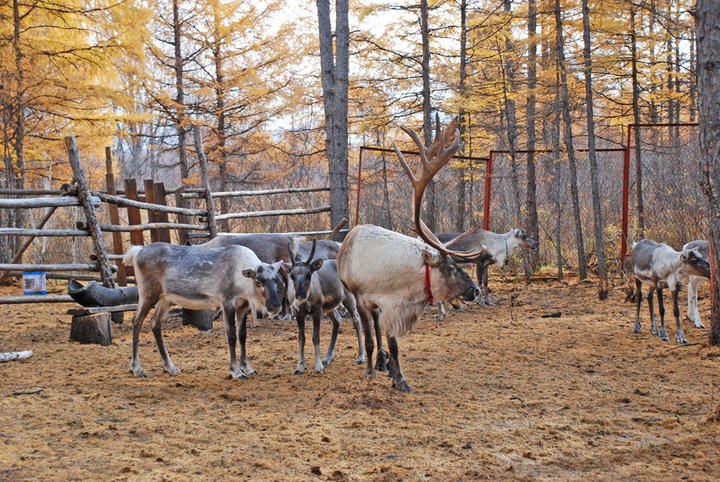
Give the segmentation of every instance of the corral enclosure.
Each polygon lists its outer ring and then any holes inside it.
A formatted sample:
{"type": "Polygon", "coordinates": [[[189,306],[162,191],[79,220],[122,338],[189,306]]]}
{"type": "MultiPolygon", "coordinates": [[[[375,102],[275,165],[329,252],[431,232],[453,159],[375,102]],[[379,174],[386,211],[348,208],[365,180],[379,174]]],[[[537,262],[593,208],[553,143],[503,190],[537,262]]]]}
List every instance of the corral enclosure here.
{"type": "MultiPolygon", "coordinates": [[[[68,343],[69,319],[59,305],[8,306],[0,330],[0,345],[34,349],[31,360],[0,364],[0,478],[7,480],[58,480],[81,479],[126,480],[270,479],[283,480],[399,480],[556,479],[717,480],[720,476],[720,424],[717,420],[720,349],[706,346],[707,332],[685,325],[691,346],[663,343],[649,334],[647,314],[643,311],[643,334],[631,334],[634,308],[617,289],[606,302],[597,301],[595,286],[588,283],[537,282],[528,287],[510,280],[494,285],[498,306],[482,308],[471,305],[439,322],[428,309],[411,336],[401,341],[403,367],[415,393],[403,394],[393,390],[385,374],[365,381],[362,367],[353,364],[356,347],[351,322],[343,323],[336,361],[320,375],[295,376],[296,328],[292,321],[254,321],[249,325],[249,357],[259,374],[242,381],[227,381],[227,347],[221,322],[208,333],[175,322],[165,331],[167,346],[182,373],[173,377],[164,373],[149,329],[142,334],[141,352],[149,379],[138,379],[128,372],[131,346],[130,323],[117,326],[112,347],[68,343]],[[559,318],[541,317],[559,312],[559,318]]],[[[322,347],[329,337],[329,323],[323,322],[322,347]]],[[[701,314],[706,319],[710,302],[702,299],[701,314]]],[[[17,286],[2,288],[2,294],[16,293],[17,286]]]]}

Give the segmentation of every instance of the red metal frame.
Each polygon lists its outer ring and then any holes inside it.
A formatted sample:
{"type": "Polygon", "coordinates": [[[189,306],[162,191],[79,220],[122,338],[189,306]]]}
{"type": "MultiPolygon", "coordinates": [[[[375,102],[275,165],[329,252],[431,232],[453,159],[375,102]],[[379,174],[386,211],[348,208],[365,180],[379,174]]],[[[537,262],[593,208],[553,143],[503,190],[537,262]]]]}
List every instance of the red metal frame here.
{"type": "Polygon", "coordinates": [[[624,155],[623,178],[622,211],[621,241],[620,264],[621,270],[625,272],[625,261],[627,254],[628,224],[629,222],[629,203],[630,157],[631,135],[631,130],[646,127],[687,127],[698,126],[698,123],[632,123],[627,125],[625,155],[624,155]]]}

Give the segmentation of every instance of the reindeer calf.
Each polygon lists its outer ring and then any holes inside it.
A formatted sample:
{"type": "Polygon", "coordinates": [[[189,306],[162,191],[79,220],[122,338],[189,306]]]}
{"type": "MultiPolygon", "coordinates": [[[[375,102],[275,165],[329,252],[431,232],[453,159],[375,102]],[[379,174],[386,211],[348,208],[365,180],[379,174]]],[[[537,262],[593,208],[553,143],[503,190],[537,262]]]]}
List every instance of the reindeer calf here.
{"type": "Polygon", "coordinates": [[[282,261],[273,265],[262,263],[251,249],[241,246],[230,246],[223,248],[210,248],[198,246],[180,246],[157,242],[144,247],[132,246],[124,256],[124,264],[134,266],[139,296],[137,310],[133,320],[133,349],[131,370],[136,376],[145,377],[140,361],[138,344],[140,331],[144,320],[151,308],[155,307],[155,313],[151,320],[151,327],[167,373],[176,374],[180,371],[172,362],[164,344],[161,326],[172,302],[184,308],[199,310],[221,307],[224,315],[226,333],[230,354],[229,378],[240,379],[255,372],[248,362],[246,350],[246,318],[249,310],[265,309],[273,315],[280,311],[282,303],[281,289],[283,281],[278,273],[286,268],[282,261]],[[236,345],[238,336],[240,340],[240,367],[236,361],[236,345]],[[241,321],[236,333],[236,319],[241,321]]]}
{"type": "Polygon", "coordinates": [[[352,317],[358,340],[358,356],[356,360],[358,364],[365,362],[366,357],[362,337],[359,318],[356,309],[355,297],[343,284],[338,274],[337,264],[334,259],[313,259],[316,246],[313,240],[311,251],[304,262],[299,256],[295,259],[290,269],[288,292],[288,298],[297,316],[299,350],[298,363],[294,373],[299,374],[305,373],[306,365],[304,354],[305,334],[305,320],[307,315],[311,313],[313,320],[313,343],[315,350],[315,370],[318,374],[323,372],[323,367],[330,364],[334,358],[334,351],[340,324],[340,318],[335,309],[342,303],[352,317]],[[321,360],[320,353],[320,318],[324,312],[332,319],[333,327],[330,343],[326,354],[321,360]]]}
{"type": "Polygon", "coordinates": [[[673,311],[676,321],[676,342],[684,344],[688,343],[681,326],[679,314],[678,297],[682,282],[692,275],[696,276],[709,277],[709,264],[696,249],[685,249],[681,252],[676,251],[668,245],[645,239],[632,245],[632,256],[633,272],[638,295],[634,333],[640,333],[641,328],[640,319],[640,309],[642,301],[642,284],[649,285],[647,297],[651,321],[651,333],[658,336],[664,341],[669,341],[664,319],[665,311],[663,299],[663,289],[668,288],[672,291],[673,305],[673,311]],[[659,331],[656,325],[653,309],[653,294],[657,290],[661,325],[659,331]]]}

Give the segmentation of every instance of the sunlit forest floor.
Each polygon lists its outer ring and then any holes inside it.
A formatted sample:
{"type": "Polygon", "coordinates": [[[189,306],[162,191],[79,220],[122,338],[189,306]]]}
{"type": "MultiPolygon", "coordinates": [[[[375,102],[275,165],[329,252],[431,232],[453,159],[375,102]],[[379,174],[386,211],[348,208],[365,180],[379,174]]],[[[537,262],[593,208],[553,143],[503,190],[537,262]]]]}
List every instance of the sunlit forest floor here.
{"type": "MultiPolygon", "coordinates": [[[[720,423],[711,417],[720,407],[720,349],[706,347],[707,332],[684,323],[690,346],[663,343],[649,334],[647,309],[643,306],[643,334],[633,335],[634,306],[623,302],[626,294],[617,287],[606,302],[597,301],[595,285],[549,281],[532,284],[494,283],[495,307],[466,306],[462,313],[450,312],[442,323],[428,309],[412,335],[400,342],[403,369],[415,393],[403,394],[392,390],[390,380],[381,374],[369,382],[355,363],[356,345],[351,322],[343,323],[336,361],[322,374],[291,375],[296,363],[296,328],[293,321],[252,321],[248,339],[251,364],[260,373],[245,381],[226,381],[228,359],[223,324],[217,321],[209,333],[171,322],[165,331],[167,347],[182,373],[174,377],[164,373],[147,323],[142,336],[141,353],[148,379],[135,379],[128,371],[131,349],[130,316],[115,329],[113,346],[83,345],[68,341],[70,318],[65,312],[69,305],[5,306],[0,328],[0,351],[33,349],[31,360],[0,364],[0,480],[156,480],[249,479],[260,480],[539,479],[666,479],[720,480],[720,423]],[[559,310],[560,318],[541,318],[559,310]]],[[[710,304],[701,300],[701,315],[707,320],[710,304]]],[[[329,323],[323,322],[323,347],[329,338],[329,323]]],[[[19,287],[5,287],[1,294],[18,294],[19,287]]],[[[307,353],[313,353],[308,329],[307,353]]]]}

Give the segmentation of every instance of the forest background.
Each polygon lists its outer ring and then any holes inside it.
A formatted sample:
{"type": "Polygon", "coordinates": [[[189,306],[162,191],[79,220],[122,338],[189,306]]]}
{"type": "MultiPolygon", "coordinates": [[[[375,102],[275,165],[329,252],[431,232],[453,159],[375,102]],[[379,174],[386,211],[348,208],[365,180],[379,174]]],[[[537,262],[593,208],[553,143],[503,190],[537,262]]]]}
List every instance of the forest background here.
{"type": "MultiPolygon", "coordinates": [[[[485,159],[491,150],[508,151],[494,157],[491,230],[502,231],[522,225],[541,241],[541,251],[524,262],[526,274],[546,266],[561,276],[568,268],[584,277],[590,268],[604,278],[619,270],[622,152],[610,151],[589,155],[586,148],[624,148],[629,124],[691,124],[697,121],[697,99],[695,30],[690,0],[422,0],[418,2],[352,2],[346,14],[349,20],[348,81],[349,207],[355,208],[359,146],[391,147],[393,139],[410,151],[415,147],[398,126],[412,127],[429,143],[436,113],[441,124],[458,115],[465,144],[463,155],[478,159],[453,162],[428,193],[427,220],[438,231],[462,230],[483,220],[485,159]]],[[[191,129],[196,124],[203,128],[213,190],[329,185],[317,10],[315,2],[280,0],[235,1],[47,0],[10,0],[0,5],[0,90],[4,188],[55,187],[72,179],[62,138],[76,134],[93,186],[104,187],[104,146],[112,146],[118,177],[164,181],[170,190],[199,183],[191,129]]],[[[631,238],[652,237],[677,247],[690,239],[707,237],[707,201],[701,190],[696,126],[632,128],[631,238]]],[[[410,190],[394,154],[364,152],[359,220],[406,232],[410,229],[410,190]]],[[[227,222],[223,229],[235,231],[289,231],[330,227],[325,215],[227,222]]],[[[277,198],[243,198],[218,205],[223,212],[273,208],[277,198]]],[[[287,196],[282,202],[291,207],[327,205],[328,194],[287,196]]],[[[34,220],[3,209],[3,226],[27,226],[34,220]]],[[[4,260],[13,254],[13,239],[0,237],[0,256],[4,260]]],[[[47,240],[35,255],[46,257],[47,240]]]]}

